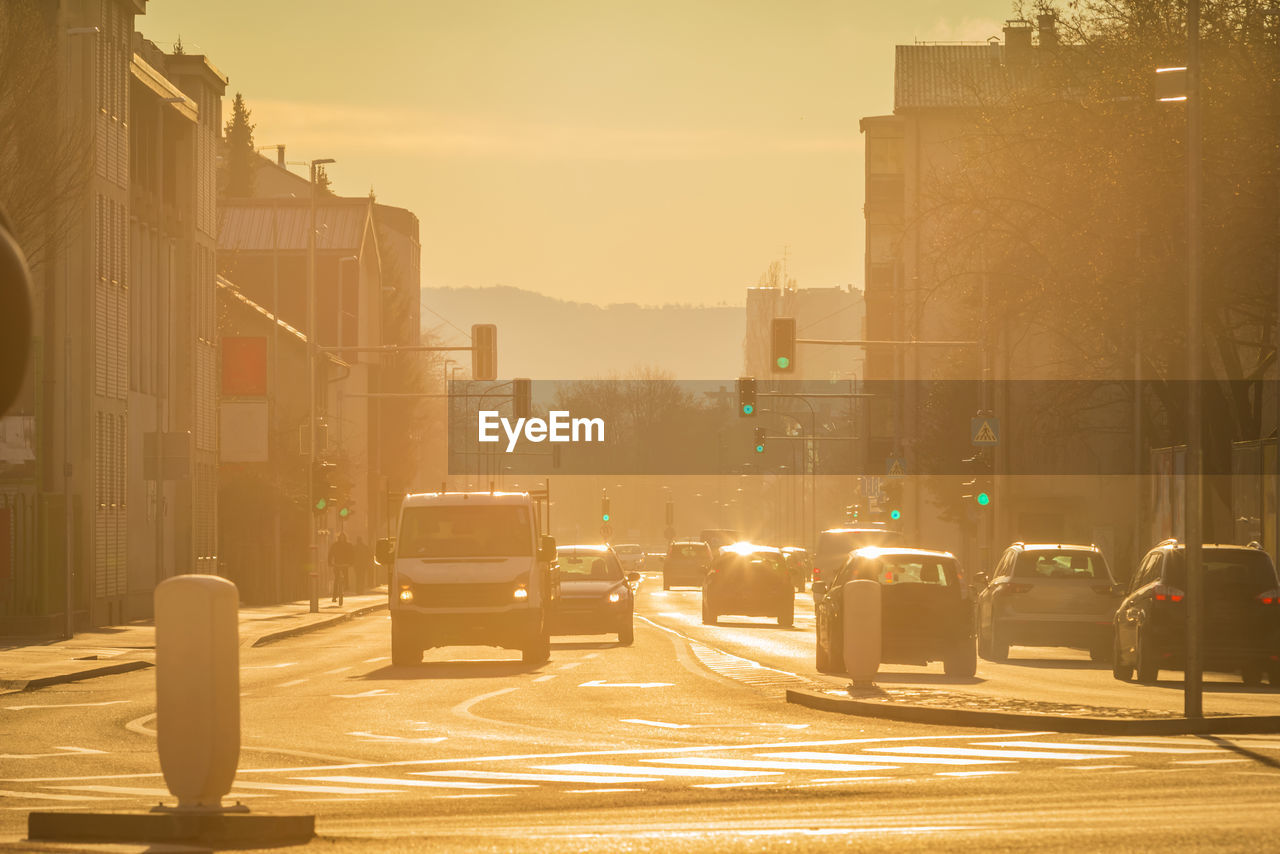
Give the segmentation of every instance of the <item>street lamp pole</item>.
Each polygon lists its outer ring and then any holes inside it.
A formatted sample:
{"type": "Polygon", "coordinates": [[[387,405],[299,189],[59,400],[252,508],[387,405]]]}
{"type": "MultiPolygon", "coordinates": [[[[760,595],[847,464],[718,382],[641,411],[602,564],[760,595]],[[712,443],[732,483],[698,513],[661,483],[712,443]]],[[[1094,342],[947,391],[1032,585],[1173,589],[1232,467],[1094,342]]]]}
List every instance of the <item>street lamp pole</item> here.
{"type": "MultiPolygon", "coordinates": [[[[306,330],[308,394],[308,446],[307,491],[309,510],[314,515],[316,499],[315,467],[317,460],[317,441],[316,360],[317,356],[316,335],[316,271],[317,167],[335,162],[332,158],[310,160],[310,226],[308,232],[308,268],[306,302],[307,326],[306,330]]],[[[309,530],[308,563],[309,611],[316,614],[319,610],[318,522],[313,517],[309,530]]]]}
{"type": "Polygon", "coordinates": [[[1200,22],[1200,0],[1188,0],[1187,11],[1188,46],[1186,81],[1187,85],[1188,182],[1187,199],[1188,245],[1187,349],[1189,394],[1186,475],[1186,514],[1184,550],[1187,570],[1187,649],[1184,676],[1184,716],[1191,720],[1203,717],[1202,696],[1204,588],[1202,550],[1203,476],[1201,366],[1202,341],[1201,248],[1202,144],[1201,71],[1199,36],[1200,22]]]}

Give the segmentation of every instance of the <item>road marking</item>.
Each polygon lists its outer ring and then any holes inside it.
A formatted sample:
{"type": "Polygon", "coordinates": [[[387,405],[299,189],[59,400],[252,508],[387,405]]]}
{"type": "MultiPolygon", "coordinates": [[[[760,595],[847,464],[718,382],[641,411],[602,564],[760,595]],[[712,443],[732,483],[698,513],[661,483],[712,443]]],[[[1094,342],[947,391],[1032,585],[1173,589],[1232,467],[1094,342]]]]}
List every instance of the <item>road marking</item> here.
{"type": "Polygon", "coordinates": [[[781,772],[744,770],[738,771],[724,770],[646,767],[619,765],[583,763],[567,763],[563,764],[536,766],[545,770],[628,775],[657,775],[663,777],[694,777],[725,778],[751,776],[778,776],[781,772]]]}
{"type": "Polygon", "coordinates": [[[599,652],[594,652],[584,655],[584,659],[593,659],[599,656],[599,652]]]}
{"type": "Polygon", "coordinates": [[[1081,771],[1132,768],[1132,764],[1096,764],[1098,765],[1076,766],[1062,766],[1066,770],[1077,770],[1081,771]]]}
{"type": "Polygon", "coordinates": [[[557,678],[557,674],[547,674],[535,678],[533,681],[536,682],[543,682],[552,680],[557,678]]]}
{"type": "Polygon", "coordinates": [[[397,789],[360,788],[335,786],[236,781],[235,786],[239,788],[243,788],[300,793],[343,794],[378,794],[397,793],[397,789]]]}
{"type": "Polygon", "coordinates": [[[144,725],[152,721],[156,718],[156,713],[153,713],[137,718],[126,723],[125,727],[128,731],[152,737],[157,736],[156,729],[149,729],[144,725]]]}
{"type": "Polygon", "coordinates": [[[661,728],[674,729],[690,728],[693,725],[648,720],[642,719],[621,719],[622,722],[661,728]]]}
{"type": "Polygon", "coordinates": [[[240,668],[241,670],[264,669],[277,669],[295,666],[298,662],[284,662],[280,663],[267,665],[243,666],[240,668]]]}
{"type": "Polygon", "coordinates": [[[491,793],[489,794],[465,794],[443,795],[430,796],[434,799],[464,799],[487,798],[495,798],[514,797],[514,794],[497,794],[491,793]]]}
{"type": "Polygon", "coordinates": [[[364,692],[352,694],[335,694],[330,696],[337,698],[361,698],[389,696],[394,695],[393,692],[389,692],[385,689],[374,689],[364,692]]]}
{"type": "Polygon", "coordinates": [[[556,774],[491,772],[476,770],[457,770],[449,771],[409,772],[416,776],[434,776],[489,780],[508,780],[534,782],[608,783],[622,783],[661,782],[660,778],[637,776],[613,776],[556,774]]]}
{"type": "Polygon", "coordinates": [[[71,801],[79,802],[84,801],[109,800],[112,798],[83,795],[60,794],[49,792],[24,792],[5,790],[0,790],[0,798],[24,798],[42,800],[71,801]]]}
{"type": "Polygon", "coordinates": [[[299,679],[293,680],[282,684],[277,687],[281,688],[286,688],[295,686],[309,681],[309,678],[301,678],[299,679]]]}
{"type": "Polygon", "coordinates": [[[37,704],[10,706],[4,707],[9,710],[52,709],[82,707],[97,707],[132,702],[129,700],[115,700],[111,701],[57,704],[37,704]]]}
{"type": "Polygon", "coordinates": [[[559,665],[559,669],[564,670],[569,670],[581,666],[582,662],[572,662],[559,665]]]}
{"type": "Polygon", "coordinates": [[[1254,760],[1243,758],[1194,759],[1189,759],[1171,760],[1175,764],[1201,765],[1206,764],[1219,764],[1234,763],[1251,762],[1254,760]]]}
{"type": "Polygon", "coordinates": [[[365,661],[361,663],[375,663],[390,660],[390,656],[378,656],[380,657],[375,657],[364,660],[365,661]]]}
{"type": "Polygon", "coordinates": [[[935,772],[935,776],[964,777],[969,777],[984,776],[1019,773],[1015,771],[997,770],[977,770],[973,771],[963,771],[935,772]]]}
{"type": "Polygon", "coordinates": [[[54,750],[65,751],[61,753],[19,754],[0,754],[0,759],[22,759],[45,758],[60,757],[76,755],[97,754],[104,754],[107,752],[101,750],[68,746],[55,746],[54,750]]]}
{"type": "Polygon", "coordinates": [[[325,671],[323,675],[332,675],[348,671],[352,669],[352,666],[344,666],[329,671],[325,671]]]}
{"type": "Polygon", "coordinates": [[[609,683],[602,680],[594,680],[582,683],[577,687],[605,687],[628,688],[642,688],[673,687],[675,683],[657,682],[627,683],[609,683]]]}
{"type": "Polygon", "coordinates": [[[761,753],[755,755],[765,758],[792,759],[809,759],[827,762],[847,761],[852,760],[883,762],[891,762],[895,764],[928,764],[958,766],[1004,764],[1012,760],[977,759],[922,756],[899,756],[887,757],[879,755],[844,753],[828,753],[816,751],[787,751],[789,752],[761,753]]]}
{"type": "Polygon", "coordinates": [[[408,737],[393,735],[384,735],[361,731],[351,731],[345,735],[362,738],[368,740],[391,741],[402,743],[418,743],[423,744],[438,743],[448,739],[444,736],[432,737],[408,737]]]}
{"type": "Polygon", "coordinates": [[[593,794],[608,793],[633,792],[644,791],[639,788],[595,788],[591,789],[566,790],[565,794],[593,794]]]}
{"type": "Polygon", "coordinates": [[[455,714],[470,717],[477,717],[470,712],[471,707],[488,699],[503,695],[519,689],[520,686],[511,686],[473,697],[455,706],[451,711],[455,714]]]}
{"type": "Polygon", "coordinates": [[[536,788],[536,786],[513,783],[508,784],[437,780],[423,780],[398,778],[334,775],[330,776],[297,777],[293,779],[355,784],[380,785],[478,790],[525,788],[536,788]]]}
{"type": "Polygon", "coordinates": [[[857,782],[861,782],[869,780],[878,780],[891,779],[893,777],[886,775],[880,776],[863,776],[851,777],[829,778],[816,778],[812,784],[831,784],[857,782]]]}
{"type": "MultiPolygon", "coordinates": [[[[1014,759],[1049,759],[1074,761],[1113,758],[1114,754],[1073,753],[1064,751],[992,750],[926,746],[902,746],[892,747],[866,748],[870,752],[879,754],[895,753],[954,756],[959,757],[1014,759]]],[[[897,757],[892,757],[892,761],[897,761],[897,757]]]]}
{"type": "Polygon", "coordinates": [[[1128,745],[1120,745],[1114,746],[1090,744],[1088,745],[1030,741],[1009,741],[1007,742],[972,742],[980,746],[997,746],[1004,744],[1015,747],[1044,748],[1067,750],[1094,751],[1102,750],[1129,753],[1164,753],[1187,754],[1207,754],[1221,752],[1216,749],[1163,747],[1128,745]]]}
{"type": "Polygon", "coordinates": [[[711,789],[730,788],[756,787],[760,786],[777,785],[777,781],[755,781],[753,782],[717,783],[691,784],[695,788],[707,788],[711,789]]]}
{"type": "MultiPolygon", "coordinates": [[[[141,796],[166,798],[172,796],[169,789],[99,785],[60,785],[58,786],[46,786],[46,788],[94,792],[106,794],[117,794],[122,797],[127,796],[141,796]]],[[[233,791],[227,796],[244,798],[261,797],[250,793],[243,794],[233,791]]]]}
{"type": "Polygon", "coordinates": [[[885,764],[859,764],[851,763],[745,760],[722,758],[673,757],[662,759],[644,759],[640,761],[651,763],[663,763],[728,768],[776,770],[865,771],[879,771],[894,770],[896,766],[885,764]]]}

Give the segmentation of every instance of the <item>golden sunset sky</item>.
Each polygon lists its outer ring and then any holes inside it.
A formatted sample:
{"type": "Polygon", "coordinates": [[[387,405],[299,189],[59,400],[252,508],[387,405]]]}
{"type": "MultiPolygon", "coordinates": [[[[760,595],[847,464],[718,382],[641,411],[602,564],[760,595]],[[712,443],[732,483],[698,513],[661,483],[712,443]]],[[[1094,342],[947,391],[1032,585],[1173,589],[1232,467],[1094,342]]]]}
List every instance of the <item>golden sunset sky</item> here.
{"type": "Polygon", "coordinates": [[[137,28],[167,50],[180,37],[188,53],[204,53],[231,79],[227,97],[241,91],[252,111],[258,146],[285,143],[289,160],[336,157],[329,173],[342,194],[376,193],[379,201],[412,209],[420,218],[424,287],[507,284],[567,299],[596,302],[741,304],[747,287],[787,248],[790,272],[802,287],[863,285],[862,146],[858,118],[892,111],[894,44],[918,41],[981,41],[998,33],[1011,12],[1010,0],[819,1],[674,0],[363,0],[151,0],[137,28]]]}

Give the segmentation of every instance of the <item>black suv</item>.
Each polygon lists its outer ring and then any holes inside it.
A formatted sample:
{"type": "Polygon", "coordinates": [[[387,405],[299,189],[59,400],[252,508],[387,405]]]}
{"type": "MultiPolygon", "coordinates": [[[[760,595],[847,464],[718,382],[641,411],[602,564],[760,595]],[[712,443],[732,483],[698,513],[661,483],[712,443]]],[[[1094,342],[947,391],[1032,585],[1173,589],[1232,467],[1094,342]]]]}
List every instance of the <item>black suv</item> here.
{"type": "Polygon", "coordinates": [[[780,549],[741,542],[723,548],[713,561],[702,588],[702,622],[713,626],[722,614],[775,617],[779,626],[791,627],[794,620],[794,591],[783,555],[780,549]]]}
{"type": "MultiPolygon", "coordinates": [[[[1270,556],[1258,548],[1234,545],[1206,544],[1202,548],[1205,590],[1203,668],[1223,672],[1239,672],[1246,685],[1258,685],[1265,674],[1273,686],[1280,686],[1280,584],[1270,556]]],[[[1139,682],[1156,682],[1161,669],[1182,669],[1185,663],[1186,615],[1186,570],[1184,545],[1172,539],[1164,541],[1147,553],[1129,584],[1127,596],[1120,605],[1114,617],[1114,676],[1128,681],[1136,674],[1139,682]]]]}

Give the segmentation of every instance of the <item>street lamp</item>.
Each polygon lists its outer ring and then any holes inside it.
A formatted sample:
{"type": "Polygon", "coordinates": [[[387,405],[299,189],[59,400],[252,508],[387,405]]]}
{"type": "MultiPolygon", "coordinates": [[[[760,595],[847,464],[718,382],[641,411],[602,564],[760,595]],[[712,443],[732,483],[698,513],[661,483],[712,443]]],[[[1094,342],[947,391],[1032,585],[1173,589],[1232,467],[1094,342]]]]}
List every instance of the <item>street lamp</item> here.
{"type": "MultiPolygon", "coordinates": [[[[316,230],[317,202],[316,179],[318,166],[337,162],[331,158],[322,158],[309,161],[311,189],[310,198],[310,226],[308,232],[308,270],[306,300],[307,327],[306,332],[308,373],[308,448],[309,456],[307,493],[309,506],[315,506],[315,483],[314,470],[317,457],[316,404],[316,330],[315,326],[316,298],[316,230]]],[[[318,543],[317,521],[313,520],[309,530],[308,571],[310,605],[308,610],[314,614],[319,612],[318,543]]]]}

